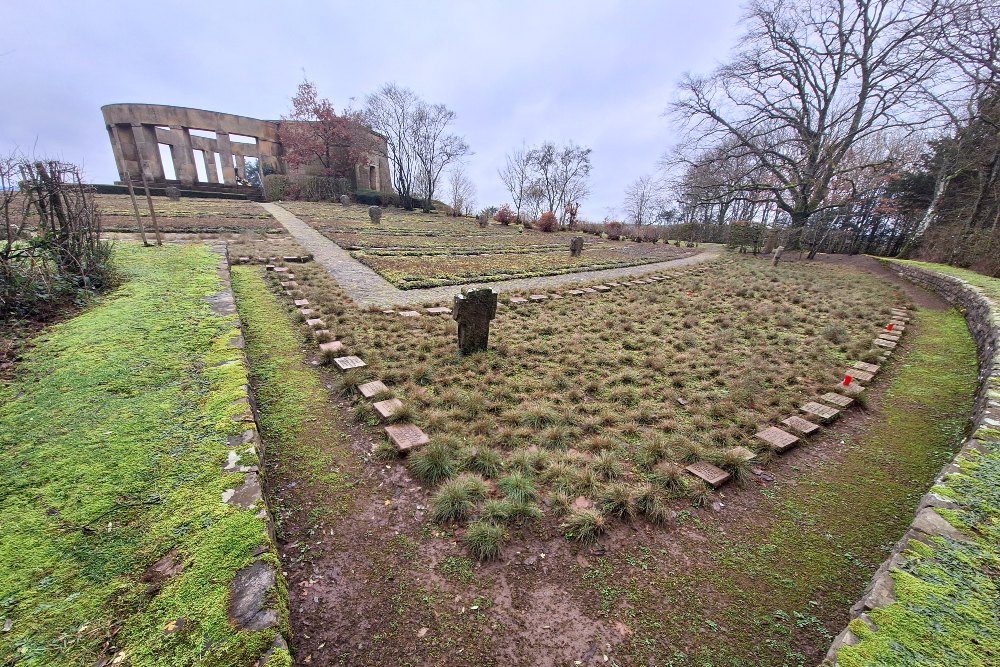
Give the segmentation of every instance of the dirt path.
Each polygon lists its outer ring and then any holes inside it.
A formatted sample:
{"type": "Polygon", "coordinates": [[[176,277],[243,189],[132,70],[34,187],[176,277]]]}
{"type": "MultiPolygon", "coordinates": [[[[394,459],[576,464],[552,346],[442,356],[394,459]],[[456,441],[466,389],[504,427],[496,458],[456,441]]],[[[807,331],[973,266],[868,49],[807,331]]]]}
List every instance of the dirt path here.
{"type": "Polygon", "coordinates": [[[326,270],[359,306],[394,306],[451,301],[463,287],[488,286],[499,292],[542,289],[558,286],[643,275],[714,260],[720,255],[716,250],[703,251],[690,257],[635,266],[532,278],[516,279],[505,281],[409,290],[399,290],[373,270],[353,258],[347,251],[277,204],[264,203],[259,204],[280,222],[302,247],[314,255],[314,260],[326,270]]]}

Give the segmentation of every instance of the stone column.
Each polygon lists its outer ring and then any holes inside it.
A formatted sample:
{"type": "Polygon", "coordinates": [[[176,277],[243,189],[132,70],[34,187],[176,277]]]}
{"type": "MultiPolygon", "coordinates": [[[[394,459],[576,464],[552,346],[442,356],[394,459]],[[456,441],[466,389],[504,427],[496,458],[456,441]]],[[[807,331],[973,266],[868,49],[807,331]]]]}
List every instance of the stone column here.
{"type": "MultiPolygon", "coordinates": [[[[137,146],[137,150],[141,163],[142,170],[147,180],[154,182],[161,182],[165,180],[165,176],[158,146],[155,126],[132,123],[132,132],[137,146]]],[[[140,174],[134,174],[137,178],[140,174]]]]}
{"type": "Polygon", "coordinates": [[[230,135],[228,132],[216,132],[218,151],[221,157],[222,169],[222,182],[228,184],[236,184],[236,174],[233,163],[232,149],[230,135]]]}
{"type": "Polygon", "coordinates": [[[236,172],[242,180],[246,180],[246,171],[245,156],[241,154],[236,154],[236,172]]]}
{"type": "Polygon", "coordinates": [[[197,173],[195,168],[193,152],[190,134],[187,128],[178,126],[170,128],[176,139],[173,152],[175,172],[179,181],[184,185],[194,185],[197,181],[197,173]]]}
{"type": "Polygon", "coordinates": [[[203,150],[204,161],[207,178],[210,183],[219,183],[219,181],[215,159],[215,153],[210,150],[203,150]]]}
{"type": "Polygon", "coordinates": [[[121,146],[116,135],[116,128],[110,125],[107,128],[114,156],[119,175],[119,180],[124,181],[125,179],[125,172],[126,166],[125,164],[121,146]]]}
{"type": "Polygon", "coordinates": [[[491,288],[468,289],[455,296],[454,301],[453,317],[458,323],[458,342],[460,354],[465,355],[487,350],[490,322],[495,317],[497,306],[497,295],[491,288]]]}

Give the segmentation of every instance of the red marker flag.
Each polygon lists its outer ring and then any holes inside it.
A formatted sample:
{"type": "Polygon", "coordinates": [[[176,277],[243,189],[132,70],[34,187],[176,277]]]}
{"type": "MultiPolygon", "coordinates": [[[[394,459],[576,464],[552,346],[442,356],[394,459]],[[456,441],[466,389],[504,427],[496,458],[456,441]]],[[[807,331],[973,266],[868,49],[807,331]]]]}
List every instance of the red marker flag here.
{"type": "Polygon", "coordinates": [[[893,324],[891,323],[890,322],[887,326],[887,330],[891,332],[893,329],[893,324]]]}
{"type": "Polygon", "coordinates": [[[843,383],[844,386],[849,386],[853,380],[852,376],[848,374],[847,376],[846,374],[843,383]]]}

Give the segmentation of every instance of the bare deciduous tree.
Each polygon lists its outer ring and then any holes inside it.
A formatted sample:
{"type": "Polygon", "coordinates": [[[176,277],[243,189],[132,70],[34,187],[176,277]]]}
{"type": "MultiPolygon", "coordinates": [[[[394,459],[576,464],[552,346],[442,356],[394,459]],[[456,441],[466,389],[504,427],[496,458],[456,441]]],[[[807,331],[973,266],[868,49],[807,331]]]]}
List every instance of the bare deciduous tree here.
{"type": "Polygon", "coordinates": [[[423,211],[430,212],[433,198],[442,171],[449,165],[469,154],[469,146],[462,138],[454,134],[448,134],[447,130],[456,115],[443,104],[429,105],[421,102],[414,117],[413,147],[419,166],[420,190],[423,194],[423,211]]]}
{"type": "Polygon", "coordinates": [[[750,27],[733,59],[705,78],[687,75],[681,83],[680,97],[672,106],[673,114],[687,124],[687,155],[701,156],[706,149],[726,144],[728,156],[747,159],[757,176],[749,186],[764,201],[772,201],[790,217],[789,247],[796,248],[810,216],[828,206],[831,183],[852,171],[880,166],[844,160],[854,144],[889,130],[913,131],[932,115],[914,107],[939,65],[924,37],[934,31],[939,0],[928,0],[919,4],[902,0],[820,0],[816,2],[791,2],[787,0],[752,0],[744,18],[750,27]]]}
{"type": "Polygon", "coordinates": [[[456,217],[470,214],[475,207],[476,186],[468,177],[463,167],[459,164],[452,169],[449,176],[449,192],[453,213],[456,217]]]}
{"type": "Polygon", "coordinates": [[[498,170],[498,174],[511,196],[516,218],[520,222],[521,208],[525,204],[532,179],[532,168],[530,158],[530,153],[522,143],[522,147],[506,155],[506,164],[502,169],[498,170]]]}
{"type": "Polygon", "coordinates": [[[642,225],[650,223],[655,218],[661,207],[660,189],[655,181],[649,175],[643,175],[628,185],[625,192],[624,210],[629,219],[636,227],[638,232],[642,225]]]}
{"type": "Polygon", "coordinates": [[[535,182],[541,191],[549,211],[556,214],[561,225],[566,219],[566,203],[579,201],[589,193],[588,179],[591,168],[590,154],[592,149],[578,146],[571,142],[565,146],[557,147],[553,142],[545,142],[541,146],[530,151],[529,158],[535,172],[535,182]]]}
{"type": "Polygon", "coordinates": [[[394,83],[387,83],[374,93],[367,96],[363,117],[370,127],[386,138],[390,162],[393,168],[394,183],[402,205],[408,209],[412,209],[414,182],[417,177],[419,162],[413,140],[416,129],[416,119],[421,103],[415,93],[394,83]]]}

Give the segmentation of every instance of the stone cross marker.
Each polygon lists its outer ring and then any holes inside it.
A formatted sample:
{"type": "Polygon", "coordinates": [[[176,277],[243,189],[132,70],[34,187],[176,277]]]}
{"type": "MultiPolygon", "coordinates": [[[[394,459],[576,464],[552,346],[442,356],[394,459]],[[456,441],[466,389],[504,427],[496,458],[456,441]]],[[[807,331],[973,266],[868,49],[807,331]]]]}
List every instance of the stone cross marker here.
{"type": "Polygon", "coordinates": [[[345,207],[349,206],[350,202],[350,197],[345,194],[340,196],[339,200],[341,204],[345,207]]]}
{"type": "Polygon", "coordinates": [[[370,206],[368,210],[369,215],[370,219],[373,224],[379,224],[381,219],[382,213],[382,209],[378,206],[370,206]]]}
{"type": "Polygon", "coordinates": [[[173,186],[169,186],[165,188],[165,195],[172,201],[179,201],[181,198],[181,194],[179,188],[173,186]]]}
{"type": "Polygon", "coordinates": [[[478,224],[480,228],[487,228],[489,223],[488,216],[484,213],[480,213],[477,217],[478,224]]]}
{"type": "Polygon", "coordinates": [[[570,242],[570,248],[571,256],[580,256],[582,252],[584,239],[580,236],[572,238],[570,242]]]}
{"type": "Polygon", "coordinates": [[[779,246],[774,250],[773,261],[773,266],[777,266],[778,263],[782,255],[784,250],[784,246],[779,246]]]}
{"type": "Polygon", "coordinates": [[[460,354],[465,355],[487,350],[490,322],[496,315],[498,296],[492,289],[486,288],[466,290],[454,297],[453,317],[458,323],[458,342],[460,354]]]}

